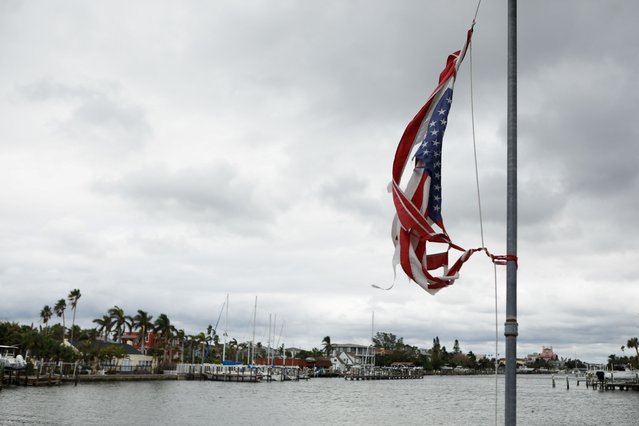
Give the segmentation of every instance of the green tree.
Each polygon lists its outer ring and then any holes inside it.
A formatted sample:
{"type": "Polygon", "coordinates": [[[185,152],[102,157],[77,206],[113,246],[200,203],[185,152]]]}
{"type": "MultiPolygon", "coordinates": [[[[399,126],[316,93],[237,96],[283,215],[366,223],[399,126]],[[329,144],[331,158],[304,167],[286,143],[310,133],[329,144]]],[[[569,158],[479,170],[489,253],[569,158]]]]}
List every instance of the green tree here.
{"type": "Polygon", "coordinates": [[[153,316],[148,314],[149,313],[138,308],[137,314],[133,318],[133,327],[140,331],[139,336],[141,343],[141,352],[146,355],[146,348],[145,344],[148,331],[153,329],[153,325],[152,320],[153,316]]]}
{"type": "Polygon", "coordinates": [[[613,368],[614,370],[614,365],[618,363],[617,362],[618,360],[616,355],[612,354],[610,354],[608,358],[608,361],[610,365],[612,371],[613,368]]]}
{"type": "Polygon", "coordinates": [[[226,359],[222,361],[228,360],[235,359],[237,353],[238,343],[236,338],[233,338],[229,340],[227,344],[228,348],[226,354],[226,359]]]}
{"type": "Polygon", "coordinates": [[[163,351],[163,364],[173,361],[173,342],[172,342],[176,329],[171,323],[167,315],[162,312],[155,321],[154,324],[154,332],[159,333],[159,342],[163,351]]]}
{"type": "Polygon", "coordinates": [[[66,302],[67,301],[63,298],[58,300],[54,307],[54,311],[57,316],[57,317],[62,318],[62,327],[63,329],[62,338],[63,342],[66,334],[65,318],[66,302]]]}
{"type": "Polygon", "coordinates": [[[330,357],[333,350],[333,347],[331,343],[331,339],[330,336],[325,336],[323,340],[322,339],[322,344],[324,347],[324,351],[327,357],[330,357]]]}
{"type": "Polygon", "coordinates": [[[382,348],[386,350],[402,350],[404,347],[403,338],[399,338],[392,333],[382,332],[377,332],[373,340],[374,346],[378,348],[382,348]]]}
{"type": "Polygon", "coordinates": [[[73,312],[72,326],[71,329],[70,340],[73,341],[74,335],[74,328],[78,301],[81,297],[81,293],[79,289],[72,289],[67,297],[67,299],[70,301],[73,312]]]}
{"type": "Polygon", "coordinates": [[[47,325],[49,321],[53,315],[53,313],[49,305],[45,305],[41,311],[40,313],[40,317],[42,322],[45,327],[45,334],[49,333],[48,332],[48,325],[47,325]]]}
{"type": "Polygon", "coordinates": [[[625,345],[629,348],[634,348],[636,352],[636,357],[635,364],[639,366],[639,339],[636,337],[632,337],[634,338],[630,338],[625,345]]]}
{"type": "MultiPolygon", "coordinates": [[[[175,333],[175,338],[177,339],[180,349],[180,362],[183,363],[184,361],[185,341],[187,336],[185,330],[183,329],[177,329],[175,333]]],[[[207,338],[210,339],[209,335],[207,338]]]]}
{"type": "Polygon", "coordinates": [[[127,324],[127,317],[125,314],[123,309],[116,305],[108,310],[108,314],[112,320],[113,329],[115,334],[115,341],[121,343],[122,337],[125,331],[127,324]]]}
{"type": "Polygon", "coordinates": [[[111,316],[104,314],[102,318],[95,319],[92,321],[99,326],[97,330],[99,336],[104,335],[104,341],[106,342],[110,333],[112,329],[113,324],[113,320],[111,316]]]}
{"type": "Polygon", "coordinates": [[[443,364],[442,348],[440,342],[439,338],[437,335],[433,340],[433,345],[431,349],[431,365],[434,370],[439,370],[443,364]]]}

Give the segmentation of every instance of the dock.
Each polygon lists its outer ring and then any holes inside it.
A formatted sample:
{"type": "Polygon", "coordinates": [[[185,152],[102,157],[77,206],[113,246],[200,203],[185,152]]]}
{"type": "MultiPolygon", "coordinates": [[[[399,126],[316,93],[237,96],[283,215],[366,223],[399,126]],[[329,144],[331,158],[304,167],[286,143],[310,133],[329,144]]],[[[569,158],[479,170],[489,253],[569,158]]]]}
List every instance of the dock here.
{"type": "Polygon", "coordinates": [[[344,375],[345,380],[394,380],[417,379],[424,379],[423,370],[416,368],[410,368],[374,367],[370,368],[353,368],[344,375]]]}
{"type": "Polygon", "coordinates": [[[203,364],[178,364],[173,372],[176,377],[183,378],[189,380],[204,380],[230,382],[241,382],[254,383],[262,381],[263,375],[257,368],[244,365],[228,365],[210,364],[207,363],[203,364]]]}
{"type": "Polygon", "coordinates": [[[617,390],[622,391],[639,391],[639,383],[635,380],[608,380],[608,379],[601,381],[596,378],[594,379],[586,379],[586,388],[590,387],[594,390],[607,391],[613,391],[617,390]]]}
{"type": "Polygon", "coordinates": [[[590,387],[594,390],[607,391],[615,391],[613,390],[627,391],[631,390],[635,391],[639,391],[639,374],[636,370],[616,371],[596,370],[598,371],[590,372],[584,377],[586,384],[586,388],[590,387]]]}

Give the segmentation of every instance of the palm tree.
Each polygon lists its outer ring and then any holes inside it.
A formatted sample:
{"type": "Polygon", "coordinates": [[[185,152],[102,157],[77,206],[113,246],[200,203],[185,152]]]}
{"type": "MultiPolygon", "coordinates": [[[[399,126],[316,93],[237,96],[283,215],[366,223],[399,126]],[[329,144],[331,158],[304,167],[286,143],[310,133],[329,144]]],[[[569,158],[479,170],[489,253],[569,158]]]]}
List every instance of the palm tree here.
{"type": "Polygon", "coordinates": [[[98,331],[99,335],[105,334],[104,335],[104,340],[106,343],[108,334],[110,333],[113,325],[113,321],[111,316],[105,314],[102,318],[94,319],[93,322],[99,325],[98,331]]]}
{"type": "Polygon", "coordinates": [[[171,340],[176,329],[170,322],[170,320],[166,314],[161,313],[155,321],[154,324],[154,331],[160,335],[160,339],[163,345],[164,352],[163,355],[163,361],[167,361],[167,351],[168,353],[168,359],[172,361],[172,344],[171,340]]]}
{"type": "Polygon", "coordinates": [[[75,289],[71,291],[67,297],[71,304],[71,307],[73,311],[73,317],[70,338],[70,340],[73,341],[74,333],[74,328],[76,315],[77,305],[78,301],[81,296],[81,293],[79,289],[75,289]]]}
{"type": "Polygon", "coordinates": [[[636,337],[634,337],[628,340],[626,346],[629,348],[634,348],[637,354],[637,363],[639,363],[639,339],[636,337]]]}
{"type": "MultiPolygon", "coordinates": [[[[247,342],[242,342],[237,345],[238,351],[237,349],[236,356],[236,361],[240,361],[243,362],[243,358],[245,353],[247,352],[248,346],[247,342]]],[[[247,364],[249,363],[248,361],[247,364]]]]}
{"type": "Polygon", "coordinates": [[[127,324],[127,318],[125,314],[123,309],[116,305],[108,310],[108,315],[112,318],[115,335],[115,339],[117,342],[121,342],[121,338],[125,331],[125,328],[127,324]]]}
{"type": "Polygon", "coordinates": [[[229,349],[228,359],[232,359],[234,355],[231,354],[235,354],[235,358],[237,359],[237,349],[238,343],[236,338],[232,338],[228,343],[229,349]]]}
{"type": "Polygon", "coordinates": [[[133,327],[140,330],[141,348],[141,352],[146,355],[146,350],[145,345],[147,332],[154,327],[152,321],[153,316],[144,311],[139,309],[137,314],[133,317],[133,327]]]}
{"type": "Polygon", "coordinates": [[[66,300],[63,298],[58,300],[58,301],[54,307],[54,311],[57,316],[62,318],[63,334],[62,338],[64,342],[66,331],[65,321],[65,317],[64,313],[66,309],[66,300]]]}
{"type": "Polygon", "coordinates": [[[204,363],[206,338],[208,338],[207,337],[204,332],[200,332],[200,333],[194,336],[193,336],[195,343],[199,346],[200,354],[200,363],[202,364],[204,363]]]}
{"type": "Polygon", "coordinates": [[[616,355],[612,354],[610,354],[608,358],[608,362],[611,370],[614,370],[614,365],[616,364],[617,360],[617,359],[616,355]]]}
{"type": "Polygon", "coordinates": [[[323,340],[322,341],[323,347],[324,345],[324,350],[326,354],[327,357],[330,357],[333,347],[331,343],[331,339],[330,336],[325,336],[323,340]]]}
{"type": "Polygon", "coordinates": [[[45,305],[41,311],[40,314],[41,319],[45,327],[45,334],[48,330],[48,328],[47,324],[53,315],[53,313],[49,305],[45,305]]]}
{"type": "Polygon", "coordinates": [[[184,361],[184,346],[186,337],[186,333],[184,329],[179,329],[175,331],[175,337],[177,338],[179,347],[180,347],[180,362],[183,363],[184,361]]]}

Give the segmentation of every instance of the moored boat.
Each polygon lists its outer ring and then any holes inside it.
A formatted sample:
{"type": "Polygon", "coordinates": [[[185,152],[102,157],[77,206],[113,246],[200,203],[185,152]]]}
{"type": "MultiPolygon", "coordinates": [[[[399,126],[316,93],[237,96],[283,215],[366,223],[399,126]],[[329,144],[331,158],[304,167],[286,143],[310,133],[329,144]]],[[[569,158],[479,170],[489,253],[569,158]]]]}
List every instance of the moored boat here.
{"type": "Polygon", "coordinates": [[[23,370],[26,366],[26,362],[23,357],[19,353],[19,348],[15,346],[0,345],[0,367],[6,370],[23,370]]]}

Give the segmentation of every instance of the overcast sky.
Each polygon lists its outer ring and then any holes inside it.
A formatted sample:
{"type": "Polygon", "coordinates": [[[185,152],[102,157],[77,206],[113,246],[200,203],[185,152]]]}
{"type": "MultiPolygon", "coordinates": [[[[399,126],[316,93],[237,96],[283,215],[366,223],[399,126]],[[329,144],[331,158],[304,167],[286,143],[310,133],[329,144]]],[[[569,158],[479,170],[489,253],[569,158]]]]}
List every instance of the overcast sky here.
{"type": "MultiPolygon", "coordinates": [[[[403,130],[431,92],[448,54],[461,47],[475,12],[476,1],[144,1],[0,1],[0,319],[39,325],[39,312],[78,287],[81,291],[76,322],[85,328],[116,304],[132,315],[140,308],[156,316],[165,312],[176,326],[193,335],[217,322],[225,296],[230,294],[228,333],[240,340],[251,338],[254,301],[257,296],[256,340],[267,342],[269,319],[277,316],[277,334],[287,347],[317,348],[328,334],[334,343],[369,343],[375,313],[374,331],[392,332],[411,345],[430,348],[435,335],[450,349],[457,338],[464,352],[495,354],[495,295],[493,266],[484,255],[474,255],[455,284],[432,297],[400,273],[392,291],[379,291],[370,285],[389,286],[393,281],[390,227],[394,211],[388,188],[395,149],[403,130]]],[[[559,356],[602,362],[639,332],[639,228],[637,224],[639,185],[639,83],[639,44],[635,32],[639,3],[632,1],[541,1],[519,4],[519,189],[518,356],[552,345],[559,356]]],[[[484,0],[479,11],[472,54],[477,147],[486,244],[494,254],[506,253],[506,0],[484,0]]],[[[452,240],[465,247],[481,246],[474,169],[470,107],[470,60],[468,56],[460,70],[443,150],[443,217],[452,240]]],[[[505,268],[497,268],[499,353],[504,356],[505,268]]]]}

